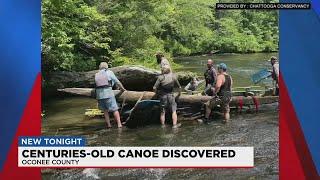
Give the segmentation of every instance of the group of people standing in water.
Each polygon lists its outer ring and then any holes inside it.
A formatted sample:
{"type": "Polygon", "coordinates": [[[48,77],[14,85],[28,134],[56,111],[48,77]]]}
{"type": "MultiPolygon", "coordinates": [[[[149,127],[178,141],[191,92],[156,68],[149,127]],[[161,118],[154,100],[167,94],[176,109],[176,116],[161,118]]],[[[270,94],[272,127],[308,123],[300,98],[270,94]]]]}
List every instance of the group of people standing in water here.
{"type": "MultiPolygon", "coordinates": [[[[202,95],[211,96],[211,100],[204,104],[205,108],[205,115],[204,122],[208,122],[211,121],[211,112],[215,106],[219,105],[224,115],[224,122],[227,122],[230,118],[230,109],[229,104],[231,100],[232,92],[231,93],[233,81],[231,76],[227,72],[228,68],[225,63],[220,63],[215,67],[213,59],[209,59],[207,62],[207,68],[204,74],[204,80],[200,81],[195,76],[185,88],[188,94],[192,94],[197,88],[201,82],[205,81],[205,88],[202,95]]],[[[153,89],[160,101],[161,110],[159,118],[162,126],[165,127],[165,116],[166,112],[171,113],[173,126],[171,128],[178,128],[181,124],[177,122],[177,107],[176,98],[181,95],[181,86],[177,78],[173,72],[169,62],[162,53],[157,53],[156,58],[157,62],[160,66],[161,73],[158,77],[153,87],[153,89]],[[178,96],[173,95],[176,88],[178,91],[178,96]]],[[[96,97],[98,101],[99,109],[104,112],[107,128],[111,128],[109,112],[112,112],[116,121],[118,128],[122,127],[120,116],[118,109],[119,109],[112,88],[115,84],[119,87],[121,91],[127,91],[111,70],[109,70],[107,62],[102,62],[99,67],[99,71],[95,74],[96,92],[96,97]]],[[[279,69],[273,68],[274,79],[278,79],[279,69]]],[[[276,64],[277,60],[272,57],[271,61],[272,65],[276,64]]]]}
{"type": "MultiPolygon", "coordinates": [[[[210,121],[210,115],[212,110],[215,106],[219,104],[224,114],[224,121],[228,121],[230,118],[230,111],[229,104],[231,100],[232,78],[227,72],[227,65],[223,63],[217,65],[217,70],[215,69],[213,60],[209,59],[207,62],[207,69],[204,73],[204,80],[206,84],[203,94],[208,96],[212,96],[211,100],[205,104],[205,117],[204,121],[206,122],[210,121]]],[[[156,93],[159,97],[161,106],[161,110],[160,121],[163,127],[166,124],[164,119],[166,110],[172,112],[173,128],[179,127],[180,124],[177,124],[177,114],[176,112],[177,106],[173,92],[176,87],[178,90],[178,97],[181,93],[181,87],[179,82],[175,76],[172,72],[169,62],[160,52],[156,56],[158,64],[160,64],[161,74],[158,78],[153,88],[156,93]]],[[[197,88],[202,81],[201,81],[194,77],[191,81],[185,88],[187,92],[192,94],[197,88]]]]}

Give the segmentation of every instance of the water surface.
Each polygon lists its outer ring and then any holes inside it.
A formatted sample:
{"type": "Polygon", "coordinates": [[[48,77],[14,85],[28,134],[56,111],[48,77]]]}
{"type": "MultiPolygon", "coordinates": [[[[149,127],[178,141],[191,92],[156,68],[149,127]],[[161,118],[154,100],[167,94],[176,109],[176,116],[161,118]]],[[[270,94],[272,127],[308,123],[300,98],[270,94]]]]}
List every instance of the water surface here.
{"type": "MultiPolygon", "coordinates": [[[[182,71],[189,71],[194,72],[201,78],[203,78],[203,74],[206,69],[207,59],[213,59],[216,64],[223,63],[227,64],[228,68],[228,73],[233,77],[234,81],[234,86],[237,87],[249,86],[253,85],[250,77],[255,73],[264,68],[271,69],[271,64],[266,60],[269,60],[271,56],[278,56],[278,53],[256,53],[252,54],[219,54],[212,56],[200,56],[182,57],[178,57],[173,60],[182,67],[177,70],[182,71]]],[[[257,85],[264,86],[271,86],[272,84],[271,78],[265,80],[257,85]]]]}

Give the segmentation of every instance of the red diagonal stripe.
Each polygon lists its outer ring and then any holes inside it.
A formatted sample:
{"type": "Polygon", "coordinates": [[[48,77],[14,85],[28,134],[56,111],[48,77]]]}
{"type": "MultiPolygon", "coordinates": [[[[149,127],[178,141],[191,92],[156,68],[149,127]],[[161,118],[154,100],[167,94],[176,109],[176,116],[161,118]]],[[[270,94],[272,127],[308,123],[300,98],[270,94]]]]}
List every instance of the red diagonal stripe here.
{"type": "Polygon", "coordinates": [[[280,75],[280,131],[280,179],[309,179],[311,180],[320,179],[313,161],[311,154],[309,150],[303,133],[292,103],[289,96],[289,93],[284,83],[282,76],[280,75]]]}
{"type": "Polygon", "coordinates": [[[25,179],[40,180],[41,178],[40,168],[18,168],[18,136],[34,136],[41,135],[41,77],[40,72],[37,77],[30,96],[25,109],[17,131],[12,144],[2,171],[0,173],[0,180],[16,180],[25,179]]]}

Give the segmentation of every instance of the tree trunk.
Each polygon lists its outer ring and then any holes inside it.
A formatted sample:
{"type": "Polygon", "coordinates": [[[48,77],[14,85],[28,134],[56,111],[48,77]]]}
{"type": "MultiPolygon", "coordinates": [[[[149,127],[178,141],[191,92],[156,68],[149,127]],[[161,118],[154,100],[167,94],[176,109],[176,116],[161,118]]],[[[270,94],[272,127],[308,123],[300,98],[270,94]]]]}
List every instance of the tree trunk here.
{"type": "MultiPolygon", "coordinates": [[[[240,96],[233,96],[231,101],[230,104],[231,107],[236,107],[241,103],[245,106],[252,105],[267,104],[271,104],[277,102],[278,102],[278,96],[266,96],[262,97],[258,96],[251,97],[251,96],[246,97],[240,96]]],[[[142,92],[136,91],[129,91],[121,92],[118,90],[114,90],[114,92],[118,101],[122,102],[124,100],[129,104],[135,104],[138,99],[142,96],[142,99],[145,100],[155,99],[157,98],[155,93],[146,91],[142,92]]],[[[177,98],[177,103],[180,104],[201,105],[206,102],[210,100],[212,97],[208,96],[190,95],[182,95],[177,98]]],[[[63,89],[58,89],[59,92],[62,92],[74,95],[86,96],[90,97],[94,97],[94,89],[90,88],[67,88],[63,89]]]]}
{"type": "MultiPolygon", "coordinates": [[[[126,89],[136,91],[141,91],[145,90],[146,91],[151,90],[160,72],[142,67],[143,66],[120,66],[118,67],[110,68],[110,70],[114,72],[117,77],[122,83],[126,89]]],[[[55,90],[61,88],[75,87],[80,88],[93,88],[95,84],[94,83],[94,77],[97,70],[93,71],[85,72],[56,72],[52,73],[48,79],[46,79],[44,83],[46,88],[44,89],[55,90]]],[[[186,85],[191,79],[193,75],[192,73],[178,72],[176,74],[181,85],[186,85]]]]}

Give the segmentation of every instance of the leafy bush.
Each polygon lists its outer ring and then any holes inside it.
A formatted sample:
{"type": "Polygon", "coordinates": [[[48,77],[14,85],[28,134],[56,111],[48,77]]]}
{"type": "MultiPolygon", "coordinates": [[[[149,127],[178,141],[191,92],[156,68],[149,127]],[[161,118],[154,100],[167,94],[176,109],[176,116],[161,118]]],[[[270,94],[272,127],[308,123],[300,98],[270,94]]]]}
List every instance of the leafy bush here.
{"type": "MultiPolygon", "coordinates": [[[[217,1],[207,0],[177,0],[173,1],[161,0],[87,0],[42,0],[42,45],[43,73],[59,70],[78,71],[84,71],[96,68],[101,61],[108,61],[113,67],[125,64],[138,64],[153,68],[158,68],[154,55],[159,51],[165,53],[167,58],[172,62],[172,56],[189,55],[207,53],[213,50],[220,50],[220,52],[231,52],[246,53],[278,50],[278,11],[232,10],[220,11],[213,8],[217,1]]],[[[264,2],[265,0],[255,0],[252,2],[264,2]]],[[[222,2],[233,2],[230,0],[225,0],[222,2]]],[[[248,0],[239,0],[243,3],[248,0]]],[[[270,2],[276,2],[273,0],[266,0],[270,2]]]]}

